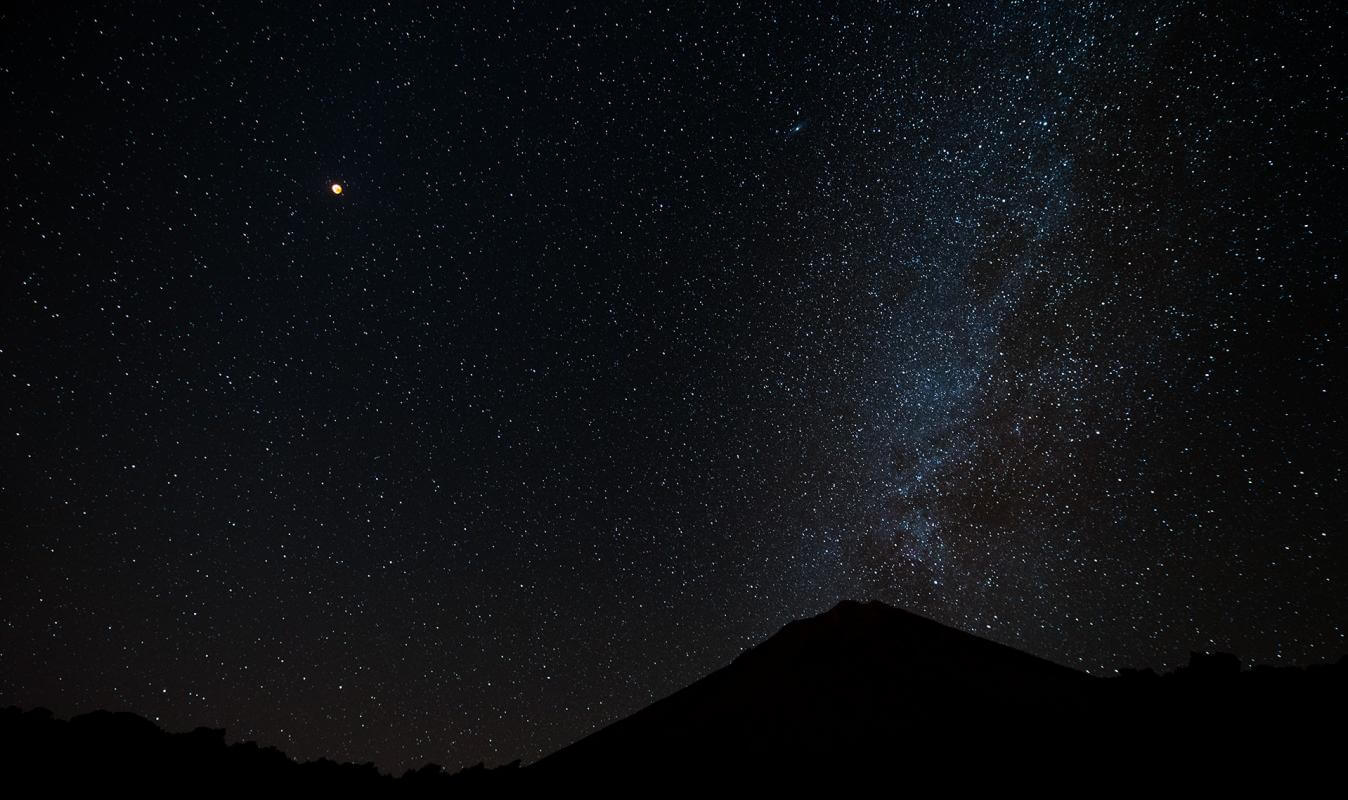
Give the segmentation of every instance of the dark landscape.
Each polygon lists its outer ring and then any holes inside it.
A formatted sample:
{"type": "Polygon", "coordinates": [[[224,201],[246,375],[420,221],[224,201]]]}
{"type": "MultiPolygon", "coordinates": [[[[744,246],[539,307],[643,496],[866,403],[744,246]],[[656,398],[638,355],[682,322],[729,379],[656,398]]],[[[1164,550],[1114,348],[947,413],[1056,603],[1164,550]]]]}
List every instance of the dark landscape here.
{"type": "Polygon", "coordinates": [[[1341,769],[1348,698],[1348,656],[1326,666],[1244,668],[1231,653],[1192,653],[1189,664],[1163,676],[1148,670],[1124,670],[1115,678],[1095,678],[886,605],[848,601],[815,618],[792,623],[721,670],[533,764],[480,765],[453,773],[433,763],[395,777],[368,763],[295,762],[274,748],[227,740],[225,730],[205,728],[172,735],[134,713],[98,711],[61,722],[44,709],[0,711],[0,746],[10,775],[46,778],[52,788],[211,786],[216,789],[315,792],[477,793],[581,786],[642,789],[686,785],[775,785],[793,780],[889,775],[900,768],[922,783],[974,763],[980,772],[957,779],[961,785],[1065,785],[1113,774],[1119,782],[1198,781],[1212,787],[1249,779],[1290,781],[1335,774],[1341,769]]]}

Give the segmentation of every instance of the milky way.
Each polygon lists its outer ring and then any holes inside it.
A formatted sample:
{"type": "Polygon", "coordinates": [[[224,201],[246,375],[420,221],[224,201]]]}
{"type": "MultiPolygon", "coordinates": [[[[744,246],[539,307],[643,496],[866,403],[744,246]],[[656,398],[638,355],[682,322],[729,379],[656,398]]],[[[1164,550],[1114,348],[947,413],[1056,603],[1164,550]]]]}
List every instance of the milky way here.
{"type": "Polygon", "coordinates": [[[1233,650],[1252,662],[1312,663],[1344,654],[1343,371],[1344,106],[1340,12],[1169,2],[813,6],[446,9],[257,6],[5,12],[0,30],[0,110],[7,122],[0,221],[5,444],[0,492],[0,704],[137,710],[174,729],[219,725],[301,756],[375,761],[383,768],[533,759],[696,679],[786,623],[848,598],[878,598],[1083,670],[1172,666],[1197,649],[1233,650]]]}

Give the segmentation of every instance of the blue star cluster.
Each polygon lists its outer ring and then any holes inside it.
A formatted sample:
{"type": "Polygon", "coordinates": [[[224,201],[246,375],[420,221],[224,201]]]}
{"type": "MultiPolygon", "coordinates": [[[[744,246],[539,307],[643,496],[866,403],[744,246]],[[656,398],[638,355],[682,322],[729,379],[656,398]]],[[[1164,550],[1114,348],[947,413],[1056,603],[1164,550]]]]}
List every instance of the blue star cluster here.
{"type": "Polygon", "coordinates": [[[1341,10],[1268,4],[1097,2],[552,4],[132,4],[0,11],[0,180],[0,367],[4,447],[0,451],[0,704],[138,710],[171,729],[216,725],[304,757],[376,762],[385,769],[535,759],[696,679],[792,619],[872,596],[1083,670],[1174,666],[1193,650],[1222,649],[1274,664],[1325,661],[1345,654],[1344,353],[1345,109],[1341,10]]]}

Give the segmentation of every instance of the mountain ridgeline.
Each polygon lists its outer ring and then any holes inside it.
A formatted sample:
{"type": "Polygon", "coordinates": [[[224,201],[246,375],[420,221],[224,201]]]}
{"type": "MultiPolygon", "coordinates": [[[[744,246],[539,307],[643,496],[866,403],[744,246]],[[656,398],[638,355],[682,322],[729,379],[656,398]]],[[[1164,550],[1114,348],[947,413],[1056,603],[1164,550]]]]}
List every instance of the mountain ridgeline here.
{"type": "Polygon", "coordinates": [[[1242,669],[1234,655],[1195,653],[1187,667],[1161,677],[1149,671],[1125,671],[1118,677],[1100,679],[882,604],[848,601],[817,617],[795,622],[707,677],[531,765],[488,769],[480,766],[451,775],[434,764],[393,779],[370,765],[337,764],[328,760],[298,764],[274,749],[247,743],[226,744],[223,730],[201,728],[189,734],[168,734],[137,715],[97,712],[63,722],[42,711],[0,711],[0,746],[11,774],[45,777],[51,786],[124,784],[167,789],[195,784],[218,789],[264,787],[286,790],[420,794],[467,793],[563,785],[629,787],[737,781],[770,783],[810,777],[903,770],[917,779],[992,784],[1050,776],[1053,782],[1095,780],[1101,775],[1241,779],[1243,775],[1328,771],[1342,749],[1342,721],[1348,708],[1348,658],[1329,666],[1242,669]]]}
{"type": "Polygon", "coordinates": [[[691,774],[794,776],[842,770],[867,772],[901,766],[969,776],[967,765],[980,764],[986,780],[1048,766],[1061,781],[1126,767],[1198,775],[1212,762],[1244,758],[1247,764],[1304,762],[1338,744],[1348,697],[1348,660],[1304,669],[1261,667],[1243,672],[1235,655],[1193,653],[1189,665],[1165,676],[1130,669],[1113,678],[1094,677],[880,603],[845,602],[819,617],[792,623],[721,670],[541,760],[532,769],[546,775],[608,774],[617,771],[678,778],[691,774]]]}

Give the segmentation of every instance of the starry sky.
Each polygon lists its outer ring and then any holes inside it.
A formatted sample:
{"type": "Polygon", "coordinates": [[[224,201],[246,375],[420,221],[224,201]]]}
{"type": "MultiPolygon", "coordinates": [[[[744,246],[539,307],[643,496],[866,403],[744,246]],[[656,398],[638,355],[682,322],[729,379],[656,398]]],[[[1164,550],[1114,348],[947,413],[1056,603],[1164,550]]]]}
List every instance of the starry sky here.
{"type": "Polygon", "coordinates": [[[1171,668],[1199,648],[1236,651],[1248,661],[1313,664],[1348,653],[1344,485],[1345,201],[1344,12],[1271,3],[1091,2],[1074,3],[392,3],[8,4],[0,14],[0,119],[0,704],[137,711],[176,731],[211,724],[304,757],[376,762],[383,769],[535,759],[708,673],[792,619],[821,612],[845,597],[882,600],[1098,675],[1122,666],[1171,668]]]}

